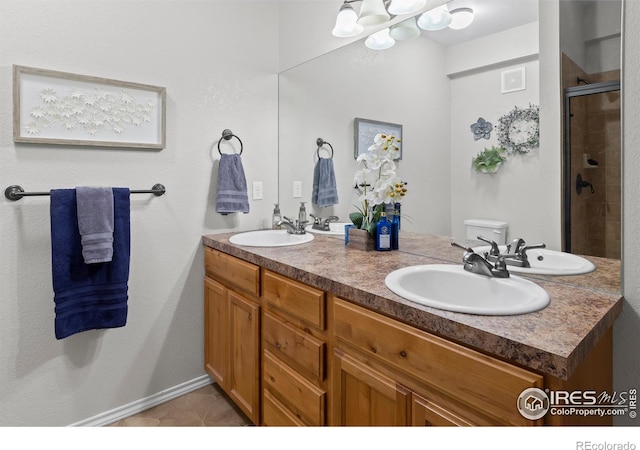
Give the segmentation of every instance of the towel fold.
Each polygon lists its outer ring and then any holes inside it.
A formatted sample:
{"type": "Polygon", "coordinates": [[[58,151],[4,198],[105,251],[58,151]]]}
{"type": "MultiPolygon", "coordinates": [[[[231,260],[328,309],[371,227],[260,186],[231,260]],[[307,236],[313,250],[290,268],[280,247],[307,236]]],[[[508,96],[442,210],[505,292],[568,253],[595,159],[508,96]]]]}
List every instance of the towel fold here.
{"type": "Polygon", "coordinates": [[[51,190],[50,215],[51,219],[52,273],[55,308],[55,335],[57,339],[62,339],[74,334],[93,329],[113,328],[125,326],[127,318],[128,283],[130,254],[130,213],[129,188],[112,188],[114,209],[113,244],[112,261],[99,264],[85,264],[82,252],[81,238],[78,224],[76,191],[72,189],[59,189],[51,190]]]}
{"type": "Polygon", "coordinates": [[[224,214],[239,212],[245,213],[249,213],[249,204],[247,192],[247,185],[241,158],[239,154],[222,154],[219,165],[218,174],[216,201],[216,212],[224,214]]]}
{"type": "Polygon", "coordinates": [[[312,196],[312,202],[319,207],[331,206],[338,203],[338,197],[336,185],[336,180],[333,163],[333,159],[327,158],[319,158],[314,169],[314,174],[312,196]]]}
{"type": "Polygon", "coordinates": [[[90,187],[82,186],[76,188],[78,226],[81,238],[82,252],[86,265],[111,261],[113,253],[113,227],[114,217],[113,192],[111,187],[90,187]]]}

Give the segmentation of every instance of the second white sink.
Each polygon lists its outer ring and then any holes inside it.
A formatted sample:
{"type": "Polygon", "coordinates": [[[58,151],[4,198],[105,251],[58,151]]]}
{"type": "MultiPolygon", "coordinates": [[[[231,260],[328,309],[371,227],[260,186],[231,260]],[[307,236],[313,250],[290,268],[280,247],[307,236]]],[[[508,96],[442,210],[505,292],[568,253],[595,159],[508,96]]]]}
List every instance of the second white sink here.
{"type": "Polygon", "coordinates": [[[513,315],[529,313],[543,309],[549,304],[550,299],[546,291],[536,284],[520,277],[498,278],[481,275],[464,270],[462,266],[433,264],[407,267],[394,271],[387,275],[385,283],[390,290],[403,298],[428,306],[449,311],[481,315],[513,315]]]}
{"type": "Polygon", "coordinates": [[[306,232],[311,232],[311,233],[327,235],[344,236],[345,232],[345,226],[351,223],[339,222],[329,222],[329,230],[320,230],[314,229],[312,225],[309,225],[305,228],[306,232]]]}
{"type": "MultiPolygon", "coordinates": [[[[526,252],[530,266],[529,268],[510,265],[507,266],[508,271],[514,273],[548,275],[577,275],[589,273],[595,270],[595,265],[583,257],[569,253],[557,251],[549,249],[531,249],[526,252]]],[[[472,249],[477,253],[482,255],[490,250],[490,246],[483,246],[472,249]]],[[[501,253],[506,253],[506,246],[498,246],[501,253]]]]}
{"type": "Polygon", "coordinates": [[[299,235],[289,233],[285,230],[260,230],[241,233],[234,235],[229,238],[230,242],[237,245],[259,247],[275,247],[297,245],[306,243],[312,241],[314,238],[313,234],[307,233],[299,235]]]}

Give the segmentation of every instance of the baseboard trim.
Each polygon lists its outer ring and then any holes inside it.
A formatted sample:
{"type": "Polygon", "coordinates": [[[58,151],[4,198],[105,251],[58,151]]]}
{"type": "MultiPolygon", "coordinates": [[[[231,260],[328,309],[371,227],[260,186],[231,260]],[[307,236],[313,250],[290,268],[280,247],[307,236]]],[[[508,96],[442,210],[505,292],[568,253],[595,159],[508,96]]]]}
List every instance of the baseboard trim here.
{"type": "Polygon", "coordinates": [[[178,397],[208,385],[214,383],[213,379],[207,375],[204,375],[194,379],[133,402],[70,425],[70,427],[95,427],[108,425],[178,397]]]}

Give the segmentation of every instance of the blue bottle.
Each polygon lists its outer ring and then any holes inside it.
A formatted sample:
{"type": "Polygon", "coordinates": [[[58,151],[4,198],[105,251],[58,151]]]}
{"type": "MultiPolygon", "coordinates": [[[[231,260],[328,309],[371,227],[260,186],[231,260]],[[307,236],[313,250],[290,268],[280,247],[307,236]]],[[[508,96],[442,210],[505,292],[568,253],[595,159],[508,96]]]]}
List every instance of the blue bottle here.
{"type": "Polygon", "coordinates": [[[391,224],[386,217],[386,213],[382,211],[381,219],[379,221],[376,225],[376,251],[391,251],[391,224]]]}
{"type": "Polygon", "coordinates": [[[398,209],[394,209],[391,224],[391,250],[399,250],[399,237],[400,221],[400,217],[398,209]]]}

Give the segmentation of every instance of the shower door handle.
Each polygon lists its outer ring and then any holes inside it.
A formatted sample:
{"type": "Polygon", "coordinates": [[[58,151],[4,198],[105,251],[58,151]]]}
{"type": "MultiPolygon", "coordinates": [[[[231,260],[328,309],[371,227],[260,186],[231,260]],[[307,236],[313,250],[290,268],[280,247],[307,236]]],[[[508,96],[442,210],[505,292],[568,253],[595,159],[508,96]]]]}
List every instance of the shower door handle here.
{"type": "Polygon", "coordinates": [[[589,187],[591,191],[592,195],[595,191],[593,185],[589,182],[582,179],[582,175],[578,172],[576,179],[576,192],[578,196],[582,193],[582,189],[585,188],[589,187]]]}

